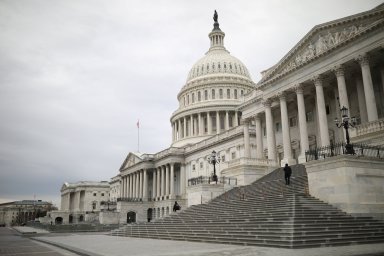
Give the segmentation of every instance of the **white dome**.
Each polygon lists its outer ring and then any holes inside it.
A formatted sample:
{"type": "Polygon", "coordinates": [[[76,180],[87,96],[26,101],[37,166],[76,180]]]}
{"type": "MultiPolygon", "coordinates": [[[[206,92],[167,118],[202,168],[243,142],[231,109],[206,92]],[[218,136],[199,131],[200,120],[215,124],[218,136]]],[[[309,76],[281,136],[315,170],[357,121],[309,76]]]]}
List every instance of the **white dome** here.
{"type": "Polygon", "coordinates": [[[241,76],[251,80],[251,78],[248,71],[245,65],[238,59],[229,54],[228,50],[222,49],[215,49],[209,51],[206,55],[195,63],[191,69],[188,76],[187,81],[188,82],[193,79],[204,76],[209,75],[218,75],[223,74],[227,75],[231,74],[241,76]]]}

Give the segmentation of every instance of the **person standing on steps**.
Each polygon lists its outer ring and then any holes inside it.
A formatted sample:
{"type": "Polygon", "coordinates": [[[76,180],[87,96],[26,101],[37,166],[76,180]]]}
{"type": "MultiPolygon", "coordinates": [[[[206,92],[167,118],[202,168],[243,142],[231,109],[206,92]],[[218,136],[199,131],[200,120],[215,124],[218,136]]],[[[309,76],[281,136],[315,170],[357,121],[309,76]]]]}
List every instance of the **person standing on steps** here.
{"type": "Polygon", "coordinates": [[[285,174],[285,179],[286,185],[289,185],[290,183],[290,177],[292,173],[292,171],[289,165],[288,167],[288,164],[285,164],[284,170],[285,174]]]}
{"type": "Polygon", "coordinates": [[[173,212],[177,212],[176,211],[181,209],[181,208],[177,202],[176,200],[175,203],[173,207],[173,212]]]}

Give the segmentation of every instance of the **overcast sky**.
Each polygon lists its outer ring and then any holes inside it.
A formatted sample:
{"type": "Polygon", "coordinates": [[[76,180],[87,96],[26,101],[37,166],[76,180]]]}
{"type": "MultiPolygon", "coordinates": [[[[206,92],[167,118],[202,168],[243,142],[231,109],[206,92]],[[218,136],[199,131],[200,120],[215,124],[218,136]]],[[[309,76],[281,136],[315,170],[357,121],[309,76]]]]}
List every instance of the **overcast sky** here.
{"type": "Polygon", "coordinates": [[[220,27],[226,34],[225,47],[247,66],[255,83],[260,79],[260,72],[275,64],[315,25],[371,9],[380,4],[383,0],[256,0],[243,1],[221,0],[216,1],[202,0],[145,1],[140,0],[0,0],[0,201],[37,198],[60,204],[60,188],[64,182],[76,182],[82,180],[107,180],[118,174],[118,170],[129,151],[137,151],[137,120],[140,119],[140,152],[155,153],[168,147],[171,142],[170,116],[178,107],[177,94],[185,82],[190,68],[209,48],[208,34],[213,28],[213,11],[218,10],[220,27]]]}

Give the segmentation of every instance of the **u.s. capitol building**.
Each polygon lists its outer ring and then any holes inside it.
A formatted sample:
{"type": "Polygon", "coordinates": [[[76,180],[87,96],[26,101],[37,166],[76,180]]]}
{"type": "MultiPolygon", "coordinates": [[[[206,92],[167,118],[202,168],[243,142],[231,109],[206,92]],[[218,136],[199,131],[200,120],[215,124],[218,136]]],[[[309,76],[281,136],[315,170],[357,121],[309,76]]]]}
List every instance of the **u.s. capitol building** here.
{"type": "Polygon", "coordinates": [[[120,223],[139,221],[149,221],[172,214],[172,208],[175,200],[184,208],[197,204],[205,203],[235,186],[242,186],[253,182],[283,165],[305,164],[308,175],[309,191],[312,195],[337,206],[349,213],[359,215],[369,215],[384,218],[384,193],[382,184],[384,179],[384,152],[381,148],[384,142],[384,4],[371,10],[315,26],[276,64],[263,72],[261,80],[257,83],[253,82],[245,65],[225,48],[224,40],[225,34],[221,29],[215,14],[213,28],[209,35],[209,48],[207,53],[193,65],[177,97],[180,107],[171,115],[172,143],[169,148],[154,154],[130,152],[122,164],[117,175],[111,179],[110,198],[117,201],[117,211],[107,218],[115,218],[120,223]],[[347,130],[336,126],[334,121],[335,117],[339,117],[338,124],[343,126],[343,118],[349,118],[348,135],[351,143],[369,145],[367,151],[377,149],[377,154],[366,157],[363,153],[364,147],[354,148],[352,154],[334,154],[336,148],[344,150],[347,130]],[[217,183],[213,177],[213,166],[208,161],[214,150],[220,163],[216,165],[217,183]]]}

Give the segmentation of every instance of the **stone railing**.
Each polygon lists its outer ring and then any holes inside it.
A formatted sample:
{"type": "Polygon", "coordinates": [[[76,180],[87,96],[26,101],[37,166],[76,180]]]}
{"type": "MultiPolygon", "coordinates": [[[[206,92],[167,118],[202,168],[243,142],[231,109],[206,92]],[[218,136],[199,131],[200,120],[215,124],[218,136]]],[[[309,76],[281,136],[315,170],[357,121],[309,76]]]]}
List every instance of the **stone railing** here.
{"type": "Polygon", "coordinates": [[[159,159],[165,156],[173,154],[182,154],[184,153],[184,149],[182,148],[178,148],[172,147],[170,148],[169,148],[155,154],[154,157],[155,159],[159,159]]]}
{"type": "Polygon", "coordinates": [[[379,132],[384,132],[384,119],[380,119],[372,122],[361,124],[357,126],[353,129],[353,128],[350,130],[350,134],[351,138],[362,136],[372,133],[379,132]]]}
{"type": "Polygon", "coordinates": [[[232,160],[228,162],[228,167],[231,167],[240,165],[244,165],[261,166],[277,166],[277,162],[274,160],[266,159],[248,158],[242,157],[244,158],[240,158],[232,160]]]}

